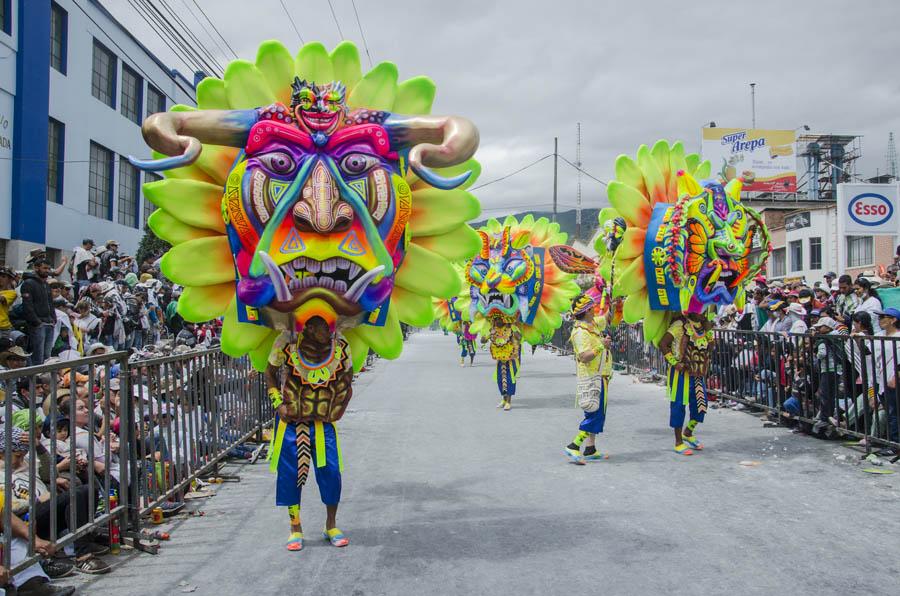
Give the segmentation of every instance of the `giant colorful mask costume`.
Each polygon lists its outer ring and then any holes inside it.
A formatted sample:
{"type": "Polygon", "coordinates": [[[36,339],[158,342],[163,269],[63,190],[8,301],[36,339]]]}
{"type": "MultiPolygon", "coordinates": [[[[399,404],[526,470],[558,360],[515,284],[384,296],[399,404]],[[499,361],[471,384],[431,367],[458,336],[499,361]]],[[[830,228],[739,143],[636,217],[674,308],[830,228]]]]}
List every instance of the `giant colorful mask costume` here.
{"type": "Polygon", "coordinates": [[[623,218],[627,227],[614,254],[615,279],[613,295],[625,297],[623,312],[626,321],[632,324],[642,320],[645,339],[659,345],[670,365],[668,386],[672,407],[669,424],[676,429],[676,451],[683,453],[698,445],[692,430],[703,418],[706,408],[704,376],[708,365],[711,331],[704,315],[716,307],[733,303],[742,310],[745,299],[744,286],[763,266],[770,250],[768,232],[759,214],[740,202],[742,180],[738,178],[725,182],[718,179],[706,180],[710,173],[710,164],[695,154],[685,155],[682,144],[659,141],[651,148],[641,145],[634,160],[622,155],[616,160],[616,179],[608,184],[608,197],[617,215],[623,218]],[[690,406],[691,418],[681,443],[685,406],[690,406]],[[752,254],[755,241],[764,250],[754,263],[752,254]]]}
{"type": "Polygon", "coordinates": [[[527,214],[520,223],[511,215],[502,223],[493,219],[478,231],[482,242],[481,249],[465,269],[470,292],[458,301],[459,308],[472,322],[472,332],[490,339],[492,356],[497,362],[497,381],[503,408],[509,409],[510,399],[515,394],[522,339],[537,345],[562,324],[561,315],[580,292],[573,275],[565,273],[548,257],[547,250],[551,245],[565,243],[566,235],[560,232],[558,224],[549,222],[546,218],[535,219],[527,214]]]}
{"type": "Polygon", "coordinates": [[[279,466],[279,505],[296,505],[313,454],[325,504],[335,504],[339,494],[339,458],[334,423],[341,418],[351,397],[353,371],[361,367],[370,348],[385,358],[397,358],[402,348],[401,322],[424,327],[433,320],[432,297],[452,297],[460,291],[460,280],[450,261],[466,259],[478,250],[479,238],[464,222],[480,213],[478,201],[463,189],[472,184],[480,168],[471,158],[478,145],[478,132],[466,118],[428,115],[436,91],[432,80],[419,76],[398,84],[396,66],[385,61],[363,76],[356,46],[346,41],[328,53],[320,43],[305,44],[294,58],[278,41],[261,44],[255,63],[238,59],[227,67],[224,80],[206,78],[197,88],[198,109],[176,106],[168,113],[151,115],[142,126],[147,143],[160,154],[155,161],[132,160],[145,170],[166,170],[166,180],[145,185],[146,196],[160,208],[148,220],[155,234],[174,245],[160,264],[166,276],[185,287],[178,309],[187,321],[201,321],[225,315],[221,349],[236,358],[248,353],[255,367],[270,373],[270,395],[280,414],[272,462],[279,466]]]}

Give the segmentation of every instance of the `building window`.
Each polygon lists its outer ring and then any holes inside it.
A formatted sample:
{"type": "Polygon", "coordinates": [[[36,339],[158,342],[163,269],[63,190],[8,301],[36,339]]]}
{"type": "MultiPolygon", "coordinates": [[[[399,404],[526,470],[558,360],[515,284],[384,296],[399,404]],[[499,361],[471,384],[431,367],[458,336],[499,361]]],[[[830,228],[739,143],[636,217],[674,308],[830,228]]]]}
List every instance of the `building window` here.
{"type": "Polygon", "coordinates": [[[790,268],[791,272],[801,271],[803,267],[802,250],[802,240],[797,240],[789,242],[790,268]]]}
{"type": "Polygon", "coordinates": [[[112,152],[97,143],[91,142],[90,147],[89,180],[89,214],[99,218],[112,220],[112,188],[114,161],[112,152]]]}
{"type": "Polygon", "coordinates": [[[775,278],[782,277],[786,274],[786,250],[783,246],[782,248],[773,249],[771,256],[771,277],[775,278]]]}
{"type": "MultiPolygon", "coordinates": [[[[149,217],[157,208],[154,204],[149,201],[144,194],[143,199],[143,228],[146,228],[149,217]]],[[[144,174],[145,184],[162,180],[162,176],[152,172],[147,172],[144,174]]]]}
{"type": "Polygon", "coordinates": [[[166,111],[166,96],[156,88],[148,84],[147,91],[147,110],[146,115],[149,116],[152,114],[166,111]]]}
{"type": "Polygon", "coordinates": [[[62,74],[66,74],[67,52],[67,12],[54,2],[51,4],[51,24],[50,47],[50,62],[51,66],[62,74]]]}
{"type": "Polygon", "coordinates": [[[136,124],[140,124],[142,115],[143,83],[142,78],[131,69],[123,64],[122,75],[121,106],[121,113],[127,118],[136,124]]]}
{"type": "Polygon", "coordinates": [[[0,27],[4,33],[11,35],[11,0],[0,0],[0,27]]]}
{"type": "Polygon", "coordinates": [[[93,96],[111,107],[115,108],[116,74],[117,65],[115,55],[107,49],[98,41],[94,39],[93,50],[92,92],[93,96]]]}
{"type": "Polygon", "coordinates": [[[140,191],[139,184],[140,178],[138,169],[129,163],[127,159],[120,156],[119,161],[118,198],[118,223],[132,227],[138,227],[138,204],[140,191]]]}
{"type": "Polygon", "coordinates": [[[822,250],[821,237],[812,237],[809,239],[810,249],[810,270],[818,270],[822,268],[822,250]]]}
{"type": "Polygon", "coordinates": [[[874,259],[873,240],[872,236],[846,236],[847,260],[847,267],[859,267],[873,264],[874,259]]]}
{"type": "Polygon", "coordinates": [[[50,117],[48,131],[48,171],[46,201],[63,204],[63,184],[64,162],[65,129],[64,124],[50,117]]]}

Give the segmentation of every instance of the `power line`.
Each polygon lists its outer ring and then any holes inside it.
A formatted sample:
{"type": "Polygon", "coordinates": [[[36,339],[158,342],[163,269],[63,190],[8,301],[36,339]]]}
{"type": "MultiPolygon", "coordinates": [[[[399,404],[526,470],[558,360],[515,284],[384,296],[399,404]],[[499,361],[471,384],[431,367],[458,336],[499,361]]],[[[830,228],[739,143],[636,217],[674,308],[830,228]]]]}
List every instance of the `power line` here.
{"type": "Polygon", "coordinates": [[[197,2],[197,0],[190,0],[197,8],[228,49],[236,59],[238,56],[218,29],[206,13],[202,8],[197,2]]]}
{"type": "Polygon", "coordinates": [[[302,45],[306,44],[296,25],[294,20],[284,2],[284,0],[279,0],[280,3],[284,11],[288,18],[291,25],[302,45]]]}
{"type": "Polygon", "coordinates": [[[163,32],[173,44],[179,48],[180,52],[170,45],[170,49],[184,61],[194,72],[201,71],[217,75],[217,69],[210,64],[199,54],[190,41],[186,40],[182,34],[151,0],[136,0],[128,0],[137,11],[139,4],[145,14],[141,14],[150,27],[162,38],[163,32]]]}
{"type": "Polygon", "coordinates": [[[188,3],[188,0],[181,0],[182,3],[186,10],[190,13],[194,20],[201,29],[203,29],[207,36],[215,45],[218,50],[223,56],[227,53],[215,36],[210,33],[208,28],[203,24],[197,15],[188,3]]]}
{"type": "Polygon", "coordinates": [[[196,45],[200,54],[204,57],[221,72],[224,70],[221,64],[204,43],[200,41],[196,34],[189,28],[181,17],[170,5],[168,0],[160,0],[161,4],[180,26],[181,28],[196,45]]]}
{"type": "Polygon", "coordinates": [[[594,176],[580,167],[576,165],[570,161],[561,154],[559,154],[559,158],[561,159],[569,165],[583,174],[607,187],[608,183],[594,176]]]}
{"type": "Polygon", "coordinates": [[[333,5],[332,0],[328,0],[329,7],[330,7],[333,18],[338,30],[339,34],[339,39],[342,40],[345,38],[341,30],[333,5]]]}
{"type": "Polygon", "coordinates": [[[495,179],[471,188],[472,191],[476,190],[507,179],[516,175],[553,156],[553,154],[551,153],[540,158],[517,170],[501,177],[495,179]]]}
{"type": "Polygon", "coordinates": [[[351,2],[356,18],[359,30],[364,46],[371,70],[372,66],[373,68],[373,63],[372,59],[363,30],[361,22],[357,8],[355,4],[355,0],[351,0],[351,2]]]}

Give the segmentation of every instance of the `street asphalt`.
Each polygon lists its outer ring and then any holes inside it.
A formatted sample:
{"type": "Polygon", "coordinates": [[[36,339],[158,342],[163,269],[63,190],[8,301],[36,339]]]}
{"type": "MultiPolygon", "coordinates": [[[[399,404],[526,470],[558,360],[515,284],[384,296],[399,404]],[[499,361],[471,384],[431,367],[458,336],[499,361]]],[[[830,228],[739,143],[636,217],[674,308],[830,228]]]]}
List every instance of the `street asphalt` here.
{"type": "Polygon", "coordinates": [[[763,428],[758,418],[726,408],[712,410],[698,432],[707,449],[690,458],[674,454],[664,389],[617,373],[611,385],[606,431],[598,443],[611,459],[582,466],[571,465],[562,452],[582,417],[574,404],[574,363],[545,350],[524,352],[518,391],[510,413],[495,409],[498,399],[490,355],[480,352],[473,367],[460,367],[454,338],[425,330],[412,336],[397,362],[379,361],[356,381],[353,402],[340,425],[345,466],[343,499],[338,521],[352,543],[338,550],[320,539],[325,512],[312,477],[304,492],[305,549],[297,554],[283,549],[288,530],[286,510],[274,508],[274,480],[265,462],[232,468],[242,480],[221,485],[217,496],[190,504],[206,514],[176,521],[159,555],[122,555],[113,573],[97,578],[80,576],[68,581],[86,594],[143,595],[188,593],[219,596],[253,594],[440,595],[605,595],[898,594],[900,581],[900,473],[877,476],[863,473],[856,450],[794,434],[783,428],[763,428]]]}

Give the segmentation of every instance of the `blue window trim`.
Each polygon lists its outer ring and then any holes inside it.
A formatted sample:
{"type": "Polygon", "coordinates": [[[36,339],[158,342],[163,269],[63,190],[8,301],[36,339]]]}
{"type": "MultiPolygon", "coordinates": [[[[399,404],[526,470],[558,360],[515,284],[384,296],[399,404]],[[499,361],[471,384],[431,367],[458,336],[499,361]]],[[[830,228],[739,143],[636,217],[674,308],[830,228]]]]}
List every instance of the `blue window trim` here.
{"type": "Polygon", "coordinates": [[[123,59],[122,66],[123,90],[124,88],[124,84],[125,70],[127,69],[131,75],[135,77],[139,83],[138,85],[137,96],[138,104],[136,112],[137,122],[133,121],[122,113],[122,105],[124,105],[120,97],[120,102],[119,113],[126,117],[126,119],[140,126],[143,121],[142,116],[144,112],[144,86],[145,82],[142,76],[137,71],[126,64],[123,59]]]}
{"type": "MultiPolygon", "coordinates": [[[[117,55],[104,44],[96,38],[93,38],[93,44],[100,47],[110,55],[113,65],[113,71],[111,95],[112,104],[104,104],[115,110],[118,110],[118,86],[117,84],[119,76],[119,60],[117,55]]],[[[92,68],[93,66],[93,53],[92,55],[92,68]]],[[[93,98],[93,94],[91,91],[91,95],[93,98]]]]}
{"type": "Polygon", "coordinates": [[[114,210],[115,190],[117,187],[117,180],[115,176],[115,153],[107,149],[110,153],[110,157],[108,163],[109,184],[108,199],[108,207],[106,220],[110,221],[115,221],[114,216],[114,210]]]}
{"type": "Polygon", "coordinates": [[[57,153],[58,157],[57,164],[57,185],[55,203],[62,206],[64,199],[64,188],[65,144],[66,127],[64,123],[54,118],[50,117],[60,128],[60,133],[57,140],[57,153]]]}
{"type": "Polygon", "coordinates": [[[135,209],[133,227],[136,229],[140,229],[141,215],[141,171],[136,168],[136,181],[133,200],[135,209]]]}
{"type": "Polygon", "coordinates": [[[64,75],[67,75],[67,63],[68,31],[68,12],[56,3],[56,2],[52,2],[51,11],[51,16],[56,9],[63,15],[61,37],[61,69],[57,71],[64,75]]]}
{"type": "Polygon", "coordinates": [[[0,0],[2,2],[4,10],[4,18],[2,23],[0,23],[0,29],[8,35],[11,35],[12,15],[12,0],[0,0]]]}

